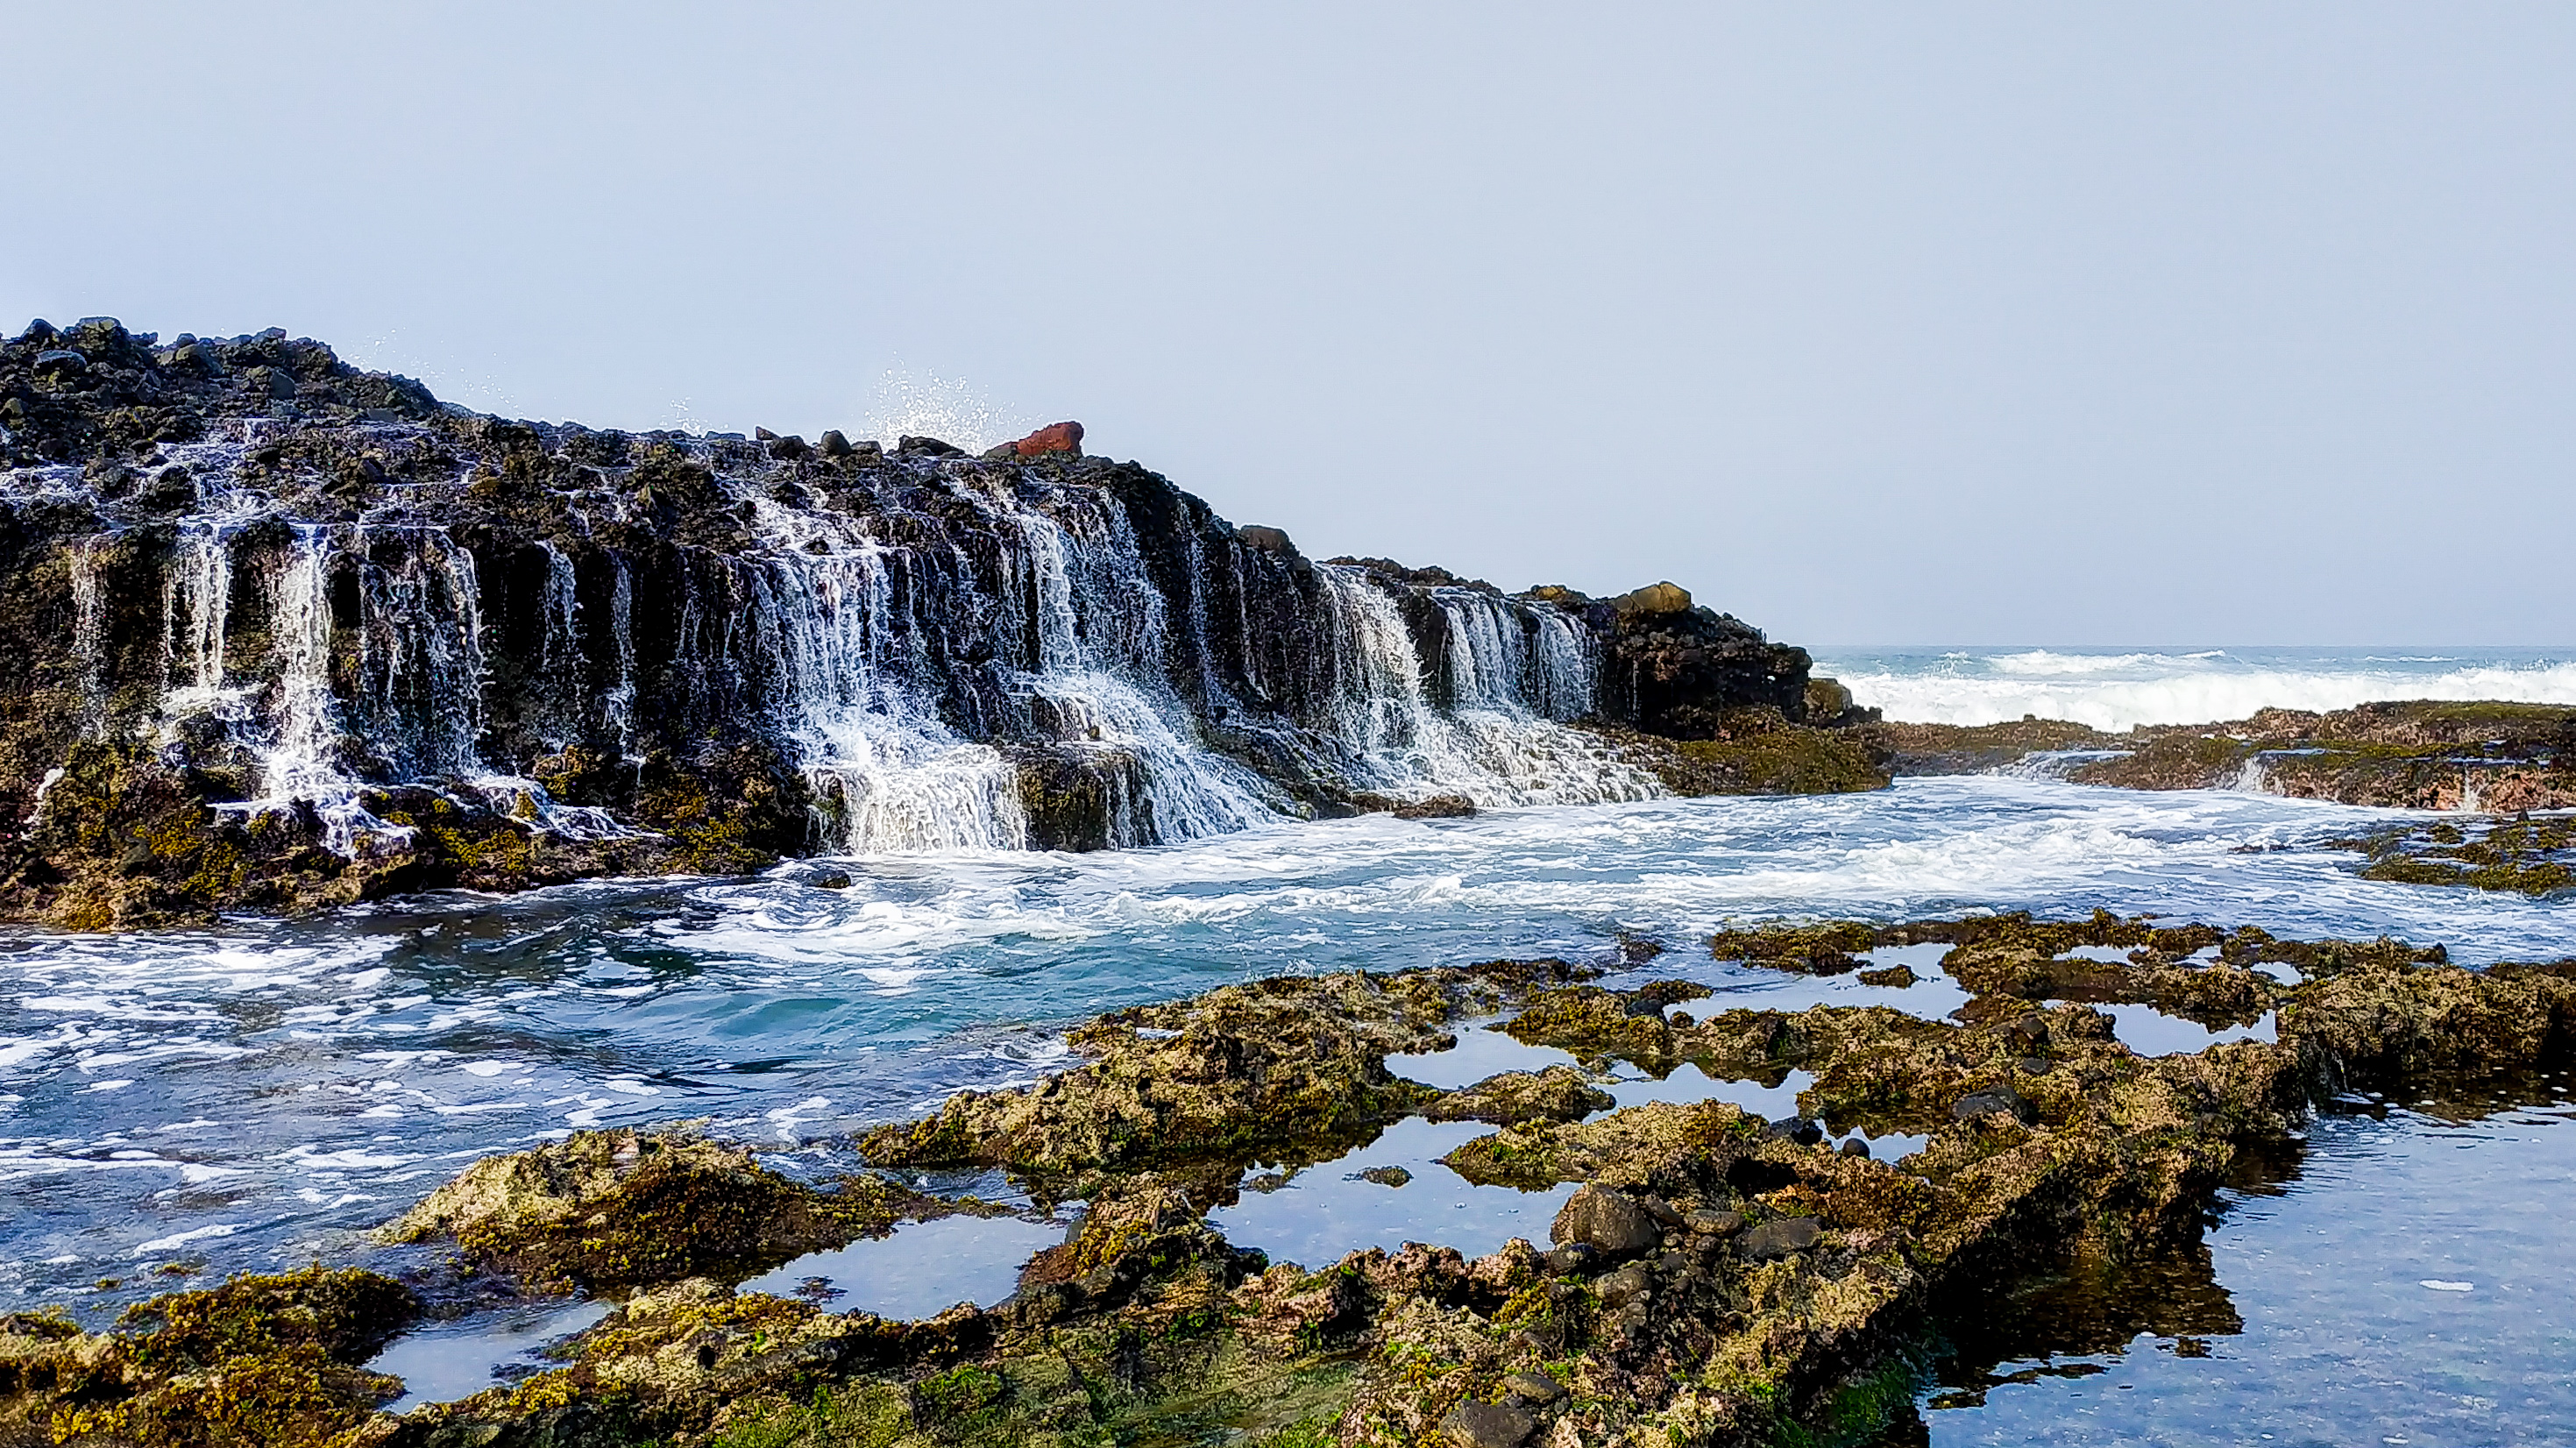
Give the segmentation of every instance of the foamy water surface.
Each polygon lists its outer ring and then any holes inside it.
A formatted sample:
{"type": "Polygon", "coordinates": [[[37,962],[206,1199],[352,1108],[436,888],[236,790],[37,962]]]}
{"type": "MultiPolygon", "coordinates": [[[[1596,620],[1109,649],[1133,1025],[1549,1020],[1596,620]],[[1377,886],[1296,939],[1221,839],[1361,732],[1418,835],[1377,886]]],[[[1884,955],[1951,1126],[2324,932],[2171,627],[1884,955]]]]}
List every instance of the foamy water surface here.
{"type": "Polygon", "coordinates": [[[2351,649],[2204,648],[2159,650],[2069,649],[1819,649],[1816,672],[1840,678],[1863,704],[1880,708],[1889,720],[1970,725],[2037,717],[2066,719],[2117,732],[2139,724],[2197,723],[2241,719],[2266,706],[2326,711],[2374,701],[2428,699],[2576,704],[2576,649],[2481,648],[2351,649]]]}
{"type": "Polygon", "coordinates": [[[2299,935],[2395,935],[2446,942],[2464,961],[2567,955],[2571,905],[2357,880],[2354,855],[2319,848],[2376,814],[2245,794],[2116,792],[2031,779],[1910,780],[1880,794],[1527,809],[1427,824],[1383,817],[1259,830],[1180,846],[1087,856],[1017,854],[835,863],[856,881],[848,890],[818,888],[819,862],[744,880],[593,883],[507,900],[451,895],[315,921],[152,936],[65,936],[21,929],[0,938],[0,1307],[84,1293],[103,1306],[148,1293],[163,1263],[228,1272],[334,1258],[473,1157],[586,1127],[687,1118],[785,1150],[788,1165],[844,1165],[838,1134],[927,1107],[953,1089],[1023,1080],[1065,1057],[1061,1026],[1099,1010],[1276,972],[1407,966],[1546,954],[1607,961],[1623,932],[1669,943],[1656,971],[1692,974],[1745,996],[1778,994],[1784,981],[1707,961],[1697,940],[1723,922],[1789,915],[1904,917],[1971,909],[2154,911],[2299,935]]]}

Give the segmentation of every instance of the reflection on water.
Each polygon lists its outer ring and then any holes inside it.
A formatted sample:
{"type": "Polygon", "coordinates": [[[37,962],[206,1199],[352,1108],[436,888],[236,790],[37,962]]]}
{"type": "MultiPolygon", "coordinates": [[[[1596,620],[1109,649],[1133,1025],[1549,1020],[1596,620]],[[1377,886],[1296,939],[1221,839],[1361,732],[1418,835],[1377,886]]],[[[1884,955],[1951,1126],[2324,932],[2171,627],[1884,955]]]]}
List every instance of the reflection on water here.
{"type": "Polygon", "coordinates": [[[550,1365],[540,1355],[543,1349],[593,1325],[609,1314],[606,1302],[531,1302],[450,1322],[429,1322],[393,1342],[367,1365],[371,1371],[397,1376],[404,1380],[405,1393],[387,1409],[399,1413],[424,1403],[453,1401],[550,1365]]]}
{"type": "Polygon", "coordinates": [[[804,1297],[837,1312],[867,1312],[891,1319],[928,1318],[962,1302],[989,1308],[1013,1295],[1021,1270],[1036,1253],[1067,1240],[1067,1223],[958,1216],[904,1224],[887,1238],[858,1240],[844,1247],[808,1254],[741,1285],[740,1291],[804,1297]]]}
{"type": "Polygon", "coordinates": [[[2195,1053],[2212,1045],[2240,1041],[2274,1042],[2277,1038],[2273,1012],[2267,1012],[2251,1024],[2213,1029],[2144,1004],[2111,1003],[2092,1006],[2113,1017],[2116,1039],[2140,1056],[2160,1056],[2195,1053]]]}
{"type": "Polygon", "coordinates": [[[1370,1143],[1331,1161],[1286,1173],[1258,1166],[1247,1174],[1239,1202],[1208,1214],[1208,1221],[1236,1245],[1262,1249],[1275,1261],[1292,1261],[1311,1268],[1328,1265],[1352,1251],[1375,1247],[1394,1250],[1411,1241],[1453,1247],[1470,1257],[1486,1255],[1516,1237],[1545,1246],[1553,1218],[1575,1188],[1571,1183],[1536,1191],[1470,1184],[1437,1158],[1495,1128],[1477,1122],[1433,1123],[1417,1117],[1399,1121],[1370,1143]]]}
{"type": "Polygon", "coordinates": [[[2057,1278],[1960,1316],[1948,1329],[1958,1351],[1942,1368],[1926,1414],[1933,1444],[2466,1444],[2576,1442],[2576,1393],[2568,1390],[2567,1363],[2576,1361],[2575,1264],[2566,1249],[2568,1204],[2576,1199],[2576,1112],[2557,1077],[2482,1120],[2402,1109],[2321,1119],[2304,1155],[2229,1189],[2205,1249],[2182,1260],[2057,1278]]]}

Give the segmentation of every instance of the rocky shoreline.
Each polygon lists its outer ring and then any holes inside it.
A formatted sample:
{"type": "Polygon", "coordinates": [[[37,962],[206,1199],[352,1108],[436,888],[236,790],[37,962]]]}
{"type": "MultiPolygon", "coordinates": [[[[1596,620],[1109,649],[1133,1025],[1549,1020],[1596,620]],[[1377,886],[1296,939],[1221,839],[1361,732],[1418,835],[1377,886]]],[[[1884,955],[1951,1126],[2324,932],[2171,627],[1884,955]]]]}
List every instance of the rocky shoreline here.
{"type": "Polygon", "coordinates": [[[2555,705],[2424,700],[2367,704],[2327,713],[2267,708],[2244,720],[2197,725],[2143,725],[2117,735],[2067,721],[2039,719],[1980,726],[1869,722],[1857,730],[1899,776],[1980,772],[2024,763],[2036,755],[2071,754],[2064,776],[2078,782],[2125,788],[2167,790],[2248,787],[2283,796],[2374,807],[2498,814],[2576,808],[2576,708],[2555,705]]]}
{"type": "Polygon", "coordinates": [[[1761,969],[1906,984],[1872,952],[1931,947],[1970,1003],[1939,1021],[1883,1006],[1713,1010],[1704,986],[1553,961],[1261,980],[1098,1017],[1070,1033],[1080,1063],[1021,1089],[957,1095],[924,1120],[885,1126],[859,1144],[871,1171],[830,1183],[792,1181],[743,1149],[675,1131],[593,1133],[475,1165],[383,1231],[387,1240],[435,1244],[446,1264],[394,1277],[321,1267],[155,1298],[104,1334],[49,1313],[0,1320],[0,1445],[754,1445],[1193,1442],[1537,1445],[1906,1442],[1935,1321],[2028,1274],[2165,1259],[2197,1242],[2210,1193],[2233,1172],[2292,1141],[2319,1102],[2363,1086],[2445,1094],[2563,1063],[2576,1037],[2576,961],[2463,970],[2436,948],[2382,941],[2304,941],[2100,913],[2075,921],[1996,916],[1887,925],[1853,921],[1726,931],[1706,948],[1761,969]],[[1551,1236],[1471,1259],[1436,1242],[1293,1265],[1232,1244],[1207,1218],[1253,1185],[1246,1172],[1329,1161],[1412,1115],[1493,1125],[1445,1160],[1468,1180],[1528,1187],[1579,1181],[1551,1236]],[[767,1268],[913,1220],[1006,1212],[1077,1213],[1063,1243],[1032,1259],[1008,1301],[905,1322],[737,1288],[767,1268]],[[364,1366],[396,1334],[463,1297],[571,1291],[614,1304],[543,1372],[459,1401],[383,1414],[399,1385],[364,1366]],[[1810,1074],[1796,1116],[1767,1121],[1718,1099],[1607,1107],[1588,1074],[1613,1061],[1661,1077],[1689,1064],[1714,1079],[1810,1074]],[[1404,1079],[1388,1058],[1444,1048],[1485,1021],[1578,1062],[1440,1089],[1404,1079]],[[2272,1036],[2147,1057],[2121,1044],[2101,1007],[2129,1002],[2213,1027],[2269,1021],[2272,1036]],[[924,1170],[1004,1171],[1024,1208],[924,1192],[924,1170]],[[1855,1132],[1920,1140],[1897,1161],[1829,1140],[1855,1132]]]}
{"type": "MultiPolygon", "coordinates": [[[[0,342],[0,591],[19,668],[0,705],[0,918],[92,931],[206,923],[226,913],[297,914],[433,888],[511,891],[605,875],[750,872],[793,856],[880,849],[1121,847],[1361,811],[1440,819],[1499,804],[1879,789],[1894,776],[2040,767],[2082,783],[2152,789],[2235,787],[2356,804],[2497,814],[2576,807],[2576,709],[2418,702],[2109,735],[2058,720],[1971,727],[1884,723],[1790,647],[1662,582],[1607,600],[1552,586],[1509,594],[1482,581],[1378,558],[1310,559],[1278,528],[1235,526],[1146,468],[1087,455],[1069,422],[972,458],[941,441],[633,433],[479,416],[281,332],[168,342],[93,318],[0,342]]],[[[2559,845],[2506,836],[2361,842],[2381,878],[2544,891],[2563,883],[2559,845]]]]}
{"type": "Polygon", "coordinates": [[[2332,843],[2367,856],[2364,878],[2546,895],[2576,885],[2576,825],[2562,812],[2576,809],[2576,708],[2532,703],[2424,701],[2376,703],[2325,713],[2268,708],[2244,720],[2192,726],[2142,726],[2116,735],[2064,720],[2037,719],[1980,726],[1867,722],[1849,730],[1854,742],[1897,777],[2037,769],[2085,785],[2148,790],[2236,789],[2367,807],[2447,812],[2465,817],[2451,822],[2377,829],[2332,843]]]}

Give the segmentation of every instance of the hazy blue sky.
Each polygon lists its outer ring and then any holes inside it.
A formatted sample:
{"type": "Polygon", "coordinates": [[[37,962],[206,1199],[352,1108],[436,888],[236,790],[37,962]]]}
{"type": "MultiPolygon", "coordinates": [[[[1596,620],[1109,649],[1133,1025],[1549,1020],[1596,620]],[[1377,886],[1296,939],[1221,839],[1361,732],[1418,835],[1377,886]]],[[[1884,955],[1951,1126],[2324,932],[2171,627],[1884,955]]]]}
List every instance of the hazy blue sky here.
{"type": "Polygon", "coordinates": [[[1317,556],[1352,550],[1603,593],[1666,576],[1788,639],[1815,642],[2576,642],[2576,8],[2563,4],[986,5],[84,4],[12,6],[0,322],[106,313],[163,334],[288,327],[481,408],[609,425],[859,430],[945,410],[961,434],[1079,417],[1095,451],[1144,460],[1238,521],[1282,525],[1317,556]]]}

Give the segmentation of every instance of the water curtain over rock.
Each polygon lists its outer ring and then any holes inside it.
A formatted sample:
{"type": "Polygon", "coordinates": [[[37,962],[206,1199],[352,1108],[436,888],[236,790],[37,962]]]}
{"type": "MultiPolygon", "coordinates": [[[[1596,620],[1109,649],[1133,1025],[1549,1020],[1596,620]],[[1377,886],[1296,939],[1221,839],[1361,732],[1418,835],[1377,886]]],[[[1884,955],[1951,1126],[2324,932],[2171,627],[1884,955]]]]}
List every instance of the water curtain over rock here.
{"type": "Polygon", "coordinates": [[[1691,666],[1628,647],[1635,612],[1554,588],[1526,595],[1378,560],[1311,561],[1276,529],[1237,529],[1148,470],[1083,455],[1071,424],[979,459],[924,438],[900,446],[614,431],[502,421],[443,406],[409,380],[351,370],[320,344],[267,335],[162,346],[102,319],[0,348],[0,497],[22,659],[0,789],[17,797],[21,856],[108,852],[137,880],[187,873],[192,896],[227,895],[221,876],[283,861],[342,894],[435,883],[520,883],[621,868],[730,868],[787,853],[1126,847],[1189,839],[1272,821],[1439,799],[1480,807],[1648,798],[1658,779],[1580,723],[1641,725],[1658,675],[1711,708],[1768,704],[1798,718],[1806,655],[1682,600],[1665,621],[1693,636],[1691,666]]]}

